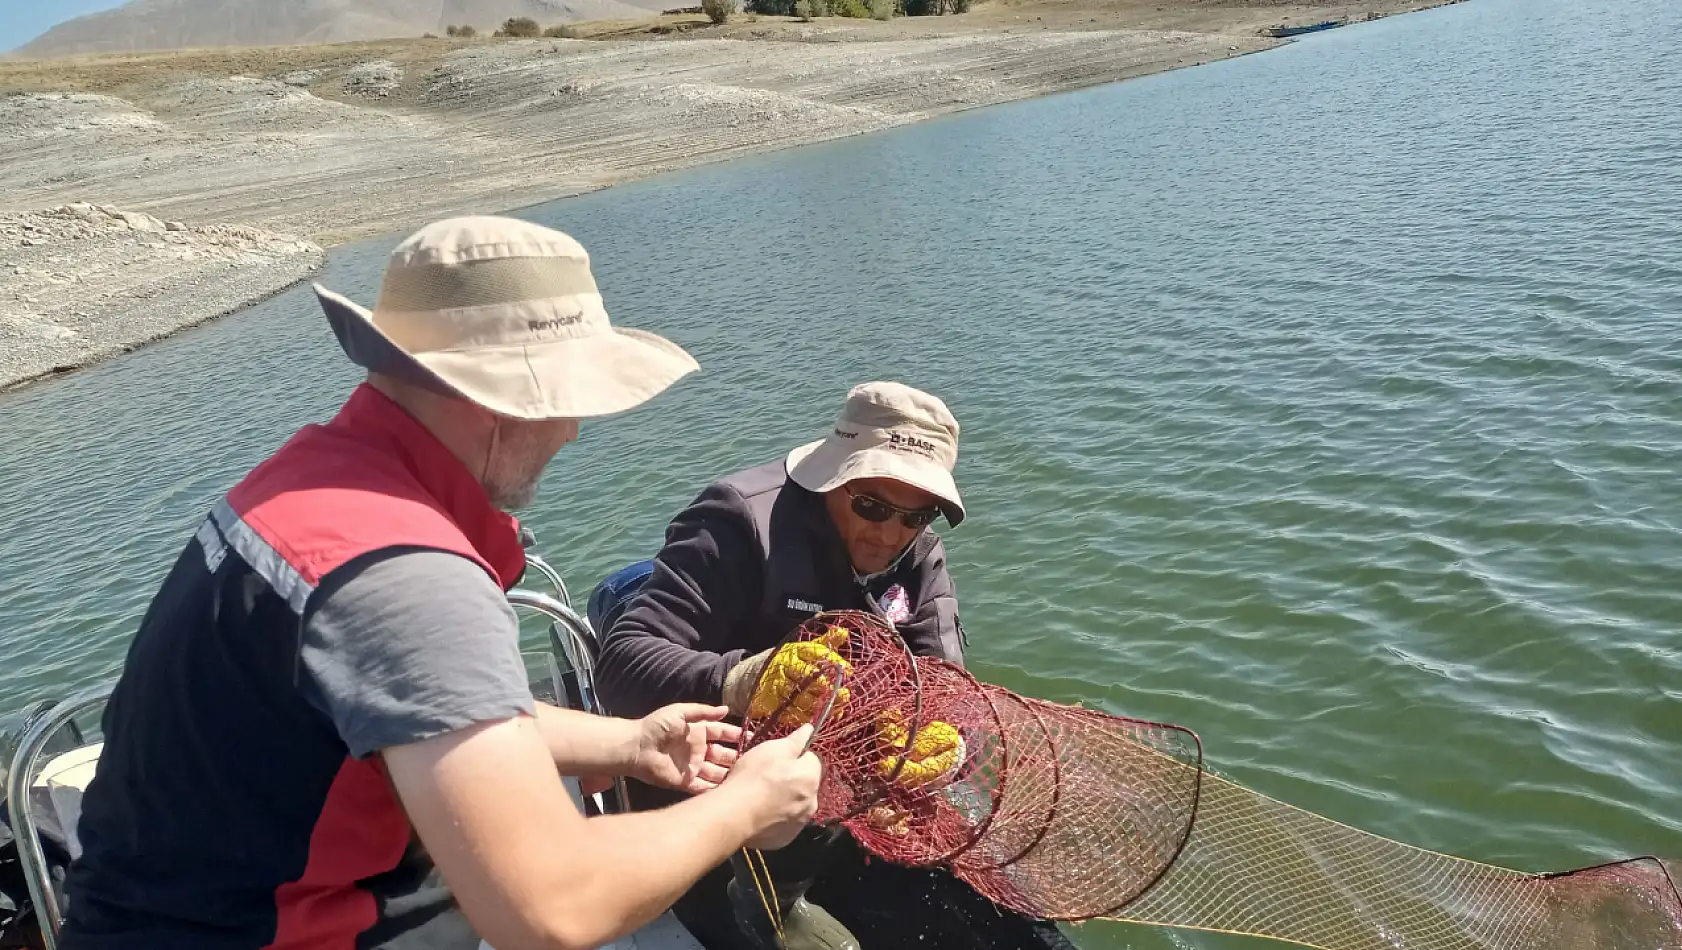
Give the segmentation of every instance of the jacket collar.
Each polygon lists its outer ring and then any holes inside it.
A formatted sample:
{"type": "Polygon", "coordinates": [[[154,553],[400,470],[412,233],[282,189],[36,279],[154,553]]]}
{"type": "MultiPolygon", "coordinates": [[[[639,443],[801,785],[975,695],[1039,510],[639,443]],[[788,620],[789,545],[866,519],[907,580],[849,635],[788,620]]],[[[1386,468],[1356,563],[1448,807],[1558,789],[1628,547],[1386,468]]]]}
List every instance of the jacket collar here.
{"type": "Polygon", "coordinates": [[[524,574],[526,562],[516,518],[494,507],[479,481],[456,456],[421,423],[377,389],[365,382],[359,384],[328,426],[377,447],[394,457],[460,530],[477,553],[492,567],[505,590],[513,586],[524,574]]]}

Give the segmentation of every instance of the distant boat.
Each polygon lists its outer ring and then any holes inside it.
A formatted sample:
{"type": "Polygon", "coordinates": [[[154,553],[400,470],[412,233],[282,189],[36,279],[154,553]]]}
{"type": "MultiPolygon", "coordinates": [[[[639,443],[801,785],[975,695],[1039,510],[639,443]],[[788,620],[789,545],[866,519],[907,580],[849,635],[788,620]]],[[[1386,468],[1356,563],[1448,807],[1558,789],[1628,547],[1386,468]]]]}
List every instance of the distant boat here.
{"type": "Polygon", "coordinates": [[[1309,24],[1294,26],[1279,26],[1266,28],[1262,31],[1264,35],[1279,38],[1315,32],[1345,25],[1346,19],[1332,19],[1309,24]]]}

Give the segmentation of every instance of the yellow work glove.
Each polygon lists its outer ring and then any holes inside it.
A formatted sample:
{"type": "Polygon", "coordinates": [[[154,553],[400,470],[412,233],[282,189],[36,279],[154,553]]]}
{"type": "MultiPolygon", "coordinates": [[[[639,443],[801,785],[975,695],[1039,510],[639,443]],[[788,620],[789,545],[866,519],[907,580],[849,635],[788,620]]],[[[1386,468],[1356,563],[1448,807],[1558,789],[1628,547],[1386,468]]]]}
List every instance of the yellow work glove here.
{"type": "Polygon", "coordinates": [[[967,754],[966,744],[957,728],[947,722],[935,720],[923,725],[912,739],[902,715],[896,709],[883,712],[878,721],[878,735],[884,747],[882,756],[877,763],[878,774],[885,780],[891,778],[898,785],[910,789],[948,778],[962,765],[967,754]]]}
{"type": "Polygon", "coordinates": [[[727,672],[723,689],[723,702],[734,716],[744,716],[750,703],[752,690],[760,676],[760,672],[773,653],[774,649],[769,649],[747,657],[735,665],[727,672]]]}
{"type": "MultiPolygon", "coordinates": [[[[827,704],[833,687],[832,676],[835,672],[850,673],[852,666],[838,651],[845,647],[848,634],[844,628],[832,627],[818,640],[794,642],[747,658],[727,672],[724,699],[733,712],[751,719],[761,719],[782,710],[777,726],[795,727],[813,720],[827,704]],[[760,687],[753,691],[756,679],[760,687]]],[[[835,712],[848,700],[848,690],[841,686],[835,698],[835,712]]]]}

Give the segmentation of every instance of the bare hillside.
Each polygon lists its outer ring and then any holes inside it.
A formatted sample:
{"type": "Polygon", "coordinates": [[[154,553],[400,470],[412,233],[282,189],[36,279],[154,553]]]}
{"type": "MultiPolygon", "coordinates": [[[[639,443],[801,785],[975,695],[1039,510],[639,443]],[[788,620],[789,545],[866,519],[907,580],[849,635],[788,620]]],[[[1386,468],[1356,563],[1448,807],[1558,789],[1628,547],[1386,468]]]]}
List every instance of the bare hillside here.
{"type": "Polygon", "coordinates": [[[66,21],[18,50],[19,55],[37,58],[96,53],[212,47],[312,44],[419,36],[428,32],[442,34],[446,25],[469,24],[487,33],[508,17],[531,17],[546,25],[580,21],[641,17],[660,8],[663,0],[283,0],[133,0],[119,8],[66,21]]]}

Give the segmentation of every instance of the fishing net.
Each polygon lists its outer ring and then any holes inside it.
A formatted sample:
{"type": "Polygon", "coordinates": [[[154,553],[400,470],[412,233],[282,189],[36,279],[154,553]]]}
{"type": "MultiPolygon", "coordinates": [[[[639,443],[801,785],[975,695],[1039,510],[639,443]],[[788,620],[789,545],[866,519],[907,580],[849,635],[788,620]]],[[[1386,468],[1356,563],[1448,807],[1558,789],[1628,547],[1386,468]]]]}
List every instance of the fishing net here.
{"type": "Polygon", "coordinates": [[[1679,868],[1649,857],[1555,874],[1523,873],[1443,855],[1381,838],[1262,796],[1205,771],[1198,737],[1183,728],[1036,700],[979,682],[954,664],[910,655],[890,626],[869,614],[840,612],[818,615],[796,630],[763,668],[745,723],[755,742],[787,734],[808,721],[818,725],[812,747],[825,766],[816,821],[842,823],[865,848],[888,861],[946,868],[1000,905],[1039,918],[1074,921],[1101,918],[1256,935],[1332,950],[1682,950],[1682,900],[1676,888],[1679,868]]]}

